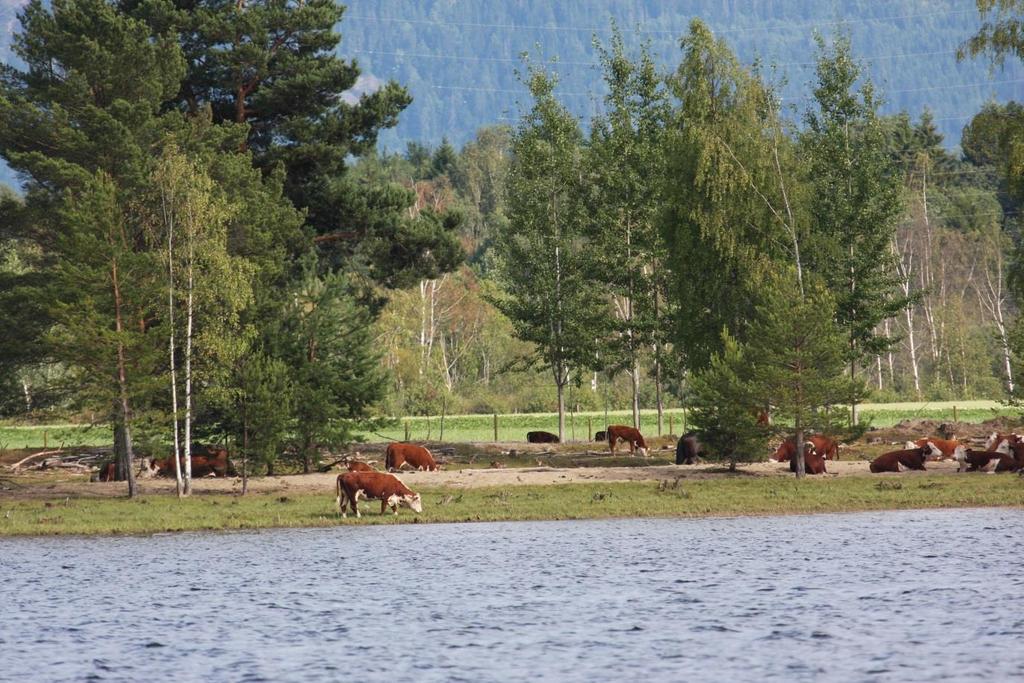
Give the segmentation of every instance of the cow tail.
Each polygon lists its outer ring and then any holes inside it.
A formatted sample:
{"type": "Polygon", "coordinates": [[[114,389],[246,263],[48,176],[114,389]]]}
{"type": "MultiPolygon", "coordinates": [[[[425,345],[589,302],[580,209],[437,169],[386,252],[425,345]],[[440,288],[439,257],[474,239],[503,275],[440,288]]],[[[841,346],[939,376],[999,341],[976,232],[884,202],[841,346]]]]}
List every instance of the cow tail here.
{"type": "Polygon", "coordinates": [[[393,452],[390,446],[386,449],[385,460],[385,465],[384,470],[386,472],[391,470],[394,462],[393,452]]]}
{"type": "Polygon", "coordinates": [[[336,490],[337,492],[336,503],[340,513],[342,510],[342,499],[345,494],[343,488],[341,474],[336,479],[336,490]]]}

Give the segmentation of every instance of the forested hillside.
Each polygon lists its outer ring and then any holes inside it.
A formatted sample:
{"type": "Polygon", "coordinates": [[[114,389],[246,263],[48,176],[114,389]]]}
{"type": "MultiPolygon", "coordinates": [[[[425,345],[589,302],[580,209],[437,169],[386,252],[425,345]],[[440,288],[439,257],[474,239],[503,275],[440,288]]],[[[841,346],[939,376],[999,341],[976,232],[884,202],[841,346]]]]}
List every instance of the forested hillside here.
{"type": "Polygon", "coordinates": [[[390,148],[401,149],[410,140],[437,144],[444,136],[457,145],[467,141],[481,125],[515,120],[528,96],[514,72],[522,67],[521,53],[527,52],[536,60],[558,59],[559,95],[573,113],[588,118],[602,110],[604,93],[592,37],[608,39],[611,21],[616,21],[632,48],[646,40],[658,65],[671,69],[680,59],[679,41],[692,17],[699,17],[730,43],[743,63],[758,59],[767,67],[777,65],[787,103],[800,108],[808,104],[808,83],[813,80],[814,33],[850,32],[854,55],[863,60],[884,101],[882,113],[906,111],[915,117],[929,107],[948,147],[957,146],[962,128],[987,99],[1007,100],[1024,91],[1024,70],[1018,60],[1008,60],[1004,69],[991,72],[987,60],[956,62],[955,51],[980,25],[975,2],[964,0],[692,0],[682,3],[669,0],[611,0],[486,2],[482,0],[350,0],[342,27],[341,54],[359,59],[370,86],[374,78],[398,80],[409,88],[414,100],[396,129],[381,137],[390,148]]]}

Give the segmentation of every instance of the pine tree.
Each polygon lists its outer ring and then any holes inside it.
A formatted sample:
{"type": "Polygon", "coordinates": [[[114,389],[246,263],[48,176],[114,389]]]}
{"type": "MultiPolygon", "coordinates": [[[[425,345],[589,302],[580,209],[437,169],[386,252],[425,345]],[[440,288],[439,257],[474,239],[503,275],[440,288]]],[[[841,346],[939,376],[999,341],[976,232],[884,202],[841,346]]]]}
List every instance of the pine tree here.
{"type": "MultiPolygon", "coordinates": [[[[853,60],[848,38],[839,36],[830,51],[819,36],[818,81],[814,94],[817,107],[806,115],[807,129],[802,139],[804,154],[809,161],[810,206],[812,227],[805,251],[810,269],[823,277],[836,302],[837,320],[847,339],[846,359],[851,377],[855,377],[859,362],[884,351],[893,341],[878,333],[879,323],[896,315],[911,302],[901,291],[889,248],[902,212],[901,176],[887,152],[885,135],[877,115],[878,103],[870,80],[860,85],[860,69],[853,60]]],[[[856,400],[851,396],[851,415],[856,423],[856,400]]]]}

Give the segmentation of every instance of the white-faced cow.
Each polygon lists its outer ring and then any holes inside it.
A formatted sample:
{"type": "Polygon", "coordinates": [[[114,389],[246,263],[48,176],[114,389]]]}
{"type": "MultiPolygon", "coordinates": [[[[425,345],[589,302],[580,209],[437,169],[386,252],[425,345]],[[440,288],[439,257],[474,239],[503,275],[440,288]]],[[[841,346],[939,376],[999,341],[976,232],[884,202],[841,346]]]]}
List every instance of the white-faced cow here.
{"type": "Polygon", "coordinates": [[[628,443],[631,456],[638,449],[643,457],[648,454],[648,448],[643,436],[638,430],[632,427],[623,425],[610,425],[605,429],[611,453],[614,454],[617,443],[620,439],[628,443]]]}
{"type": "Polygon", "coordinates": [[[394,475],[380,472],[365,472],[358,471],[339,474],[336,481],[337,504],[343,517],[347,517],[346,507],[350,506],[357,518],[361,517],[357,505],[359,498],[381,500],[381,515],[389,506],[397,516],[399,505],[410,508],[417,513],[422,512],[422,503],[420,495],[412,491],[394,475]]]}

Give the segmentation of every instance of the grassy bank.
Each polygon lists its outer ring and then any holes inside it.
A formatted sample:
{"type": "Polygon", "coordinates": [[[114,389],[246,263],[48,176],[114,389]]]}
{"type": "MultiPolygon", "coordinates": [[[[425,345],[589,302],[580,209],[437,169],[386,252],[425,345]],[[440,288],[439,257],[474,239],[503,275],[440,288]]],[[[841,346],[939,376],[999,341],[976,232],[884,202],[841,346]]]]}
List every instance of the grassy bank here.
{"type": "Polygon", "coordinates": [[[995,506],[1024,507],[1024,482],[1017,476],[964,475],[960,476],[930,474],[918,476],[846,477],[798,481],[789,478],[740,476],[698,481],[580,484],[454,489],[423,489],[424,513],[418,516],[403,508],[397,518],[379,515],[379,502],[362,502],[363,519],[338,517],[332,496],[326,490],[323,495],[205,495],[179,501],[172,495],[149,495],[134,501],[110,498],[58,498],[50,500],[0,500],[0,536],[83,534],[126,534],[197,530],[255,529],[277,527],[311,527],[359,524],[580,519],[628,517],[687,517],[838,512],[871,510],[995,506]]]}

